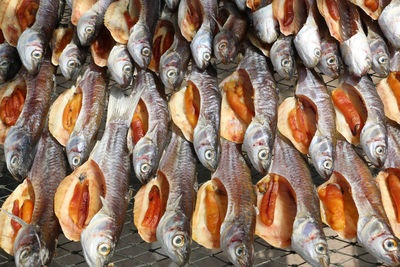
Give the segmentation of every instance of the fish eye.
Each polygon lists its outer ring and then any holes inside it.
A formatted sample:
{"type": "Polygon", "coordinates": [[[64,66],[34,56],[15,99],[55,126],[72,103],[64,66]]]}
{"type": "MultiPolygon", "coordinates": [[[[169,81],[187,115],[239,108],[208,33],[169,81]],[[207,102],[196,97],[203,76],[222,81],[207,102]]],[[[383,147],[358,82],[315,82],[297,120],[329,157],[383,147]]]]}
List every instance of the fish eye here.
{"type": "Polygon", "coordinates": [[[334,65],[336,63],[336,59],[333,55],[331,58],[330,56],[327,60],[327,64],[330,65],[334,65]]]}
{"type": "Polygon", "coordinates": [[[223,42],[219,44],[218,48],[221,50],[225,49],[227,47],[227,43],[225,42],[223,42]]]}
{"type": "Polygon", "coordinates": [[[17,155],[13,155],[11,158],[10,162],[11,166],[14,166],[15,167],[19,161],[19,156],[17,155]]]}
{"type": "Polygon", "coordinates": [[[289,66],[291,62],[289,59],[286,58],[282,60],[281,63],[282,66],[285,67],[289,66]]]}
{"type": "Polygon", "coordinates": [[[212,58],[211,57],[210,53],[207,52],[203,54],[203,59],[207,61],[208,61],[212,58]]]}
{"type": "Polygon", "coordinates": [[[0,68],[7,68],[9,64],[7,60],[4,60],[0,62],[0,68]]]}
{"type": "Polygon", "coordinates": [[[314,50],[314,52],[315,56],[320,57],[321,55],[321,50],[317,48],[314,50]]]}
{"type": "Polygon", "coordinates": [[[214,152],[210,149],[209,149],[205,151],[204,155],[206,160],[212,160],[214,157],[214,152]]]}
{"type": "Polygon", "coordinates": [[[93,32],[94,30],[93,26],[90,25],[85,28],[85,32],[89,34],[93,32]]]}
{"type": "Polygon", "coordinates": [[[328,170],[330,170],[332,167],[332,161],[330,159],[326,159],[323,163],[323,167],[328,170]]]}
{"type": "Polygon", "coordinates": [[[77,65],[76,64],[75,60],[69,60],[67,63],[68,67],[73,68],[77,65]]]}
{"type": "Polygon", "coordinates": [[[24,262],[28,259],[30,253],[30,249],[28,246],[26,249],[25,247],[22,251],[19,256],[19,260],[23,263],[24,262]]]}
{"type": "Polygon", "coordinates": [[[379,63],[382,64],[386,63],[388,59],[384,54],[383,56],[379,57],[378,60],[379,63]]]}
{"type": "Polygon", "coordinates": [[[388,238],[390,239],[386,239],[383,243],[383,246],[385,250],[390,252],[391,251],[397,250],[397,244],[395,240],[391,238],[388,238]]]}
{"type": "Polygon", "coordinates": [[[322,243],[318,243],[317,245],[316,243],[315,250],[317,253],[318,254],[325,254],[327,253],[327,249],[326,245],[322,243]]]}
{"type": "Polygon", "coordinates": [[[383,156],[385,152],[385,147],[383,146],[378,146],[375,148],[375,152],[377,156],[383,156]]]}
{"type": "Polygon", "coordinates": [[[110,252],[111,251],[111,247],[109,243],[103,242],[99,244],[97,248],[98,253],[103,256],[107,256],[110,252]]]}
{"type": "Polygon", "coordinates": [[[132,70],[131,65],[129,64],[125,64],[123,67],[123,71],[128,74],[130,74],[132,70]]]}
{"type": "Polygon", "coordinates": [[[144,47],[141,51],[141,53],[142,55],[147,57],[150,56],[151,51],[150,50],[148,47],[144,47]]]}
{"type": "Polygon", "coordinates": [[[181,234],[179,234],[174,236],[172,242],[173,246],[178,247],[182,247],[184,245],[185,241],[185,239],[183,235],[181,234]]]}
{"type": "Polygon", "coordinates": [[[40,59],[42,56],[42,52],[41,52],[37,50],[36,50],[34,51],[33,51],[31,55],[32,55],[32,57],[36,59],[40,59]]]}
{"type": "Polygon", "coordinates": [[[147,163],[143,163],[140,168],[141,172],[144,173],[148,173],[150,170],[150,165],[147,163]]]}
{"type": "Polygon", "coordinates": [[[258,154],[258,158],[261,160],[265,160],[268,159],[269,155],[268,151],[267,149],[264,149],[260,150],[258,154]]]}
{"type": "Polygon", "coordinates": [[[172,78],[176,76],[176,71],[174,70],[168,70],[167,75],[169,78],[172,78]]]}
{"type": "Polygon", "coordinates": [[[75,167],[76,166],[80,163],[81,158],[80,160],[80,156],[76,155],[72,158],[72,163],[75,167]]]}
{"type": "Polygon", "coordinates": [[[236,246],[235,249],[235,255],[238,257],[244,257],[246,254],[246,252],[243,244],[240,244],[236,246]]]}

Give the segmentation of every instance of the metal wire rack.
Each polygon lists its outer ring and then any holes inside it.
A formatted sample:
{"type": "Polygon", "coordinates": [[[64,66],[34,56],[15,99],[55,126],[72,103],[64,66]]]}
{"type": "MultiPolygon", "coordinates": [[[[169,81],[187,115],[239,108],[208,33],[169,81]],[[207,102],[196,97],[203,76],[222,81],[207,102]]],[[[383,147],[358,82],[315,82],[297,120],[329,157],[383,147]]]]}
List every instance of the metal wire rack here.
{"type": "MultiPolygon", "coordinates": [[[[117,247],[112,262],[115,266],[176,266],[161,248],[159,242],[147,243],[141,239],[133,223],[133,199],[128,208],[125,224],[117,247]]],[[[333,231],[326,226],[324,230],[328,241],[331,261],[331,266],[345,267],[356,266],[387,266],[380,263],[354,240],[343,240],[333,231]]],[[[254,266],[290,266],[294,267],[301,266],[311,266],[289,248],[284,249],[274,248],[257,236],[254,243],[255,249],[254,266]]],[[[55,255],[50,266],[87,266],[83,255],[82,248],[79,242],[68,241],[64,235],[60,235],[55,255]]],[[[189,266],[233,266],[221,250],[209,250],[193,242],[189,266]]],[[[0,150],[0,207],[18,184],[11,176],[7,169],[5,163],[3,149],[1,145],[0,150]]],[[[275,74],[277,86],[280,92],[280,101],[293,93],[295,78],[286,81],[275,74]]],[[[235,70],[236,65],[230,65],[214,64],[218,71],[218,81],[221,81],[235,70]]],[[[64,79],[58,71],[57,76],[57,95],[69,88],[73,83],[64,79]]],[[[14,266],[14,258],[0,249],[0,266],[14,266]]],[[[198,164],[198,183],[201,184],[210,178],[210,172],[198,164]]],[[[64,26],[68,23],[71,11],[66,5],[59,25],[64,26]]],[[[139,181],[131,174],[131,187],[136,193],[141,186],[139,181]]],[[[328,88],[335,88],[338,82],[337,80],[323,77],[328,88]]],[[[323,182],[311,167],[315,184],[319,185],[323,182]]],[[[262,177],[253,172],[253,182],[254,184],[262,177]]],[[[114,82],[110,81],[109,87],[115,86],[114,82]]]]}

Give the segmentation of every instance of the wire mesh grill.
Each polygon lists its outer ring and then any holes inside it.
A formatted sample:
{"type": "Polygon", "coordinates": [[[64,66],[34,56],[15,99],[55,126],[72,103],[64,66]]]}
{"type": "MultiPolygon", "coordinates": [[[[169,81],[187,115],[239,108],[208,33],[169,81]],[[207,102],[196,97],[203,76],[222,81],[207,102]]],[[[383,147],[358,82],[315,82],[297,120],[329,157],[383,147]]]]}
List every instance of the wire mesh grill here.
{"type": "MultiPolygon", "coordinates": [[[[117,247],[112,262],[115,266],[176,266],[161,248],[159,242],[147,243],[141,239],[133,223],[133,198],[128,208],[125,224],[117,247]]],[[[326,226],[324,230],[327,238],[331,261],[331,266],[345,267],[356,266],[387,266],[376,261],[374,257],[369,254],[354,240],[343,240],[333,231],[326,226]]],[[[255,253],[254,266],[311,266],[289,248],[283,249],[273,247],[257,236],[254,243],[255,253]]],[[[56,253],[50,266],[87,266],[85,261],[80,243],[71,241],[61,234],[59,238],[56,253]]],[[[221,250],[209,250],[193,242],[191,247],[192,251],[189,263],[190,266],[233,266],[221,250]]],[[[10,175],[5,165],[3,148],[1,146],[0,151],[0,207],[18,184],[10,175]]],[[[280,102],[288,96],[293,95],[295,82],[295,77],[290,80],[283,79],[275,74],[276,83],[280,93],[280,102]]],[[[218,83],[236,69],[236,64],[226,65],[214,64],[218,71],[218,83]]],[[[57,76],[57,86],[56,95],[71,87],[73,83],[65,80],[58,70],[57,76]]],[[[14,258],[0,249],[0,266],[14,266],[14,258]]],[[[198,164],[198,183],[201,184],[210,178],[210,172],[198,164]]],[[[64,15],[58,25],[62,26],[67,25],[72,11],[65,5],[64,15]]],[[[334,89],[338,83],[337,79],[323,77],[328,89],[334,89]]],[[[131,187],[136,193],[140,187],[139,181],[131,174],[131,187]]],[[[315,170],[310,166],[315,184],[319,185],[324,181],[316,175],[315,170]]],[[[253,182],[254,184],[262,177],[253,171],[253,182]]],[[[108,87],[113,87],[116,83],[111,80],[108,87]]],[[[372,74],[373,79],[377,78],[372,74]]]]}

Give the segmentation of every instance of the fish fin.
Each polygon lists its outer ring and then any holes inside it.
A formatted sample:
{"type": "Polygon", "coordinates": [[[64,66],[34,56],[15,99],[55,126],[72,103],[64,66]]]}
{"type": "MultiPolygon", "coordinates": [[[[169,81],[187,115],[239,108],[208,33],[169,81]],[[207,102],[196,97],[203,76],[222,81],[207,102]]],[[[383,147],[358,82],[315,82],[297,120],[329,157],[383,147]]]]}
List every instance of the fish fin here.
{"type": "Polygon", "coordinates": [[[0,211],[4,213],[9,217],[14,220],[22,226],[29,226],[29,224],[17,216],[9,212],[2,208],[0,208],[0,211]]]}
{"type": "MultiPolygon", "coordinates": [[[[199,187],[198,180],[196,179],[193,185],[193,188],[196,193],[198,192],[199,187]]],[[[196,177],[198,177],[198,174],[196,170],[196,177]]]]}
{"type": "Polygon", "coordinates": [[[157,130],[159,125],[157,124],[156,124],[153,129],[149,132],[148,133],[147,139],[148,138],[154,142],[154,140],[158,140],[156,139],[157,137],[157,130]]]}
{"type": "Polygon", "coordinates": [[[130,125],[136,108],[140,99],[142,94],[146,87],[142,86],[137,92],[133,91],[129,96],[126,96],[120,89],[114,88],[111,91],[109,99],[108,108],[107,119],[106,126],[112,121],[117,119],[119,120],[123,120],[126,125],[130,125]]]}
{"type": "Polygon", "coordinates": [[[218,28],[220,32],[223,30],[223,27],[213,15],[211,15],[211,18],[215,21],[218,28]]]}
{"type": "Polygon", "coordinates": [[[171,205],[168,205],[168,210],[176,211],[180,210],[182,197],[182,194],[181,194],[174,200],[175,201],[169,204],[171,205]]]}
{"type": "Polygon", "coordinates": [[[107,203],[106,203],[105,199],[101,196],[100,195],[101,204],[102,202],[102,207],[100,211],[98,212],[101,212],[109,216],[110,216],[111,213],[107,203]]]}
{"type": "Polygon", "coordinates": [[[129,202],[130,202],[134,196],[134,190],[133,188],[129,188],[127,192],[125,197],[128,203],[129,202]]]}

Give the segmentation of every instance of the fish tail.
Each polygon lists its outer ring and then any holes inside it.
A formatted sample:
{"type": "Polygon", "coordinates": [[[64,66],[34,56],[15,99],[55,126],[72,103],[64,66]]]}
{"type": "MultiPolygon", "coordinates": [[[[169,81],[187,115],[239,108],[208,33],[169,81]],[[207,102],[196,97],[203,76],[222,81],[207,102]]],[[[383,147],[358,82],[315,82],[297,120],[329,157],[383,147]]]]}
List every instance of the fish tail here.
{"type": "Polygon", "coordinates": [[[136,108],[143,92],[145,88],[143,85],[139,90],[133,92],[127,97],[120,89],[114,88],[111,91],[108,107],[107,119],[106,126],[112,121],[117,120],[123,121],[126,125],[130,125],[136,108]]]}

